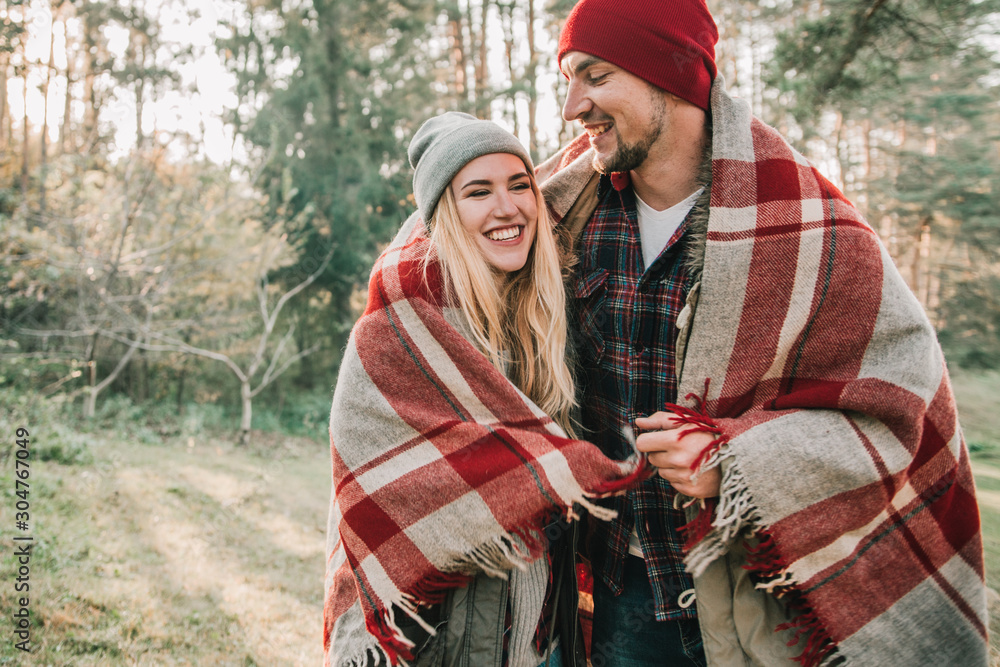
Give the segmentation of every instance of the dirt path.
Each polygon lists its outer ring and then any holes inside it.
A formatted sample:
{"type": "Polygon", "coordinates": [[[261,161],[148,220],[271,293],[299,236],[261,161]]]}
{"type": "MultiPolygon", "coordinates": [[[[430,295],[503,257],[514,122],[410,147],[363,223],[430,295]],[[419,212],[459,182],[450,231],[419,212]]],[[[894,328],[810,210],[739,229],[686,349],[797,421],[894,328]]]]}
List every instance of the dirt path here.
{"type": "MultiPolygon", "coordinates": [[[[321,620],[325,527],[329,488],[328,455],[324,446],[310,441],[279,441],[247,453],[223,442],[199,444],[180,442],[158,446],[105,442],[94,448],[94,462],[80,467],[39,462],[32,476],[37,483],[36,518],[38,544],[33,561],[34,620],[32,665],[321,665],[321,620]]],[[[0,664],[24,658],[5,647],[0,650],[0,664]]],[[[14,567],[3,559],[0,569],[14,567]]],[[[0,597],[6,608],[5,590],[0,597]]]]}

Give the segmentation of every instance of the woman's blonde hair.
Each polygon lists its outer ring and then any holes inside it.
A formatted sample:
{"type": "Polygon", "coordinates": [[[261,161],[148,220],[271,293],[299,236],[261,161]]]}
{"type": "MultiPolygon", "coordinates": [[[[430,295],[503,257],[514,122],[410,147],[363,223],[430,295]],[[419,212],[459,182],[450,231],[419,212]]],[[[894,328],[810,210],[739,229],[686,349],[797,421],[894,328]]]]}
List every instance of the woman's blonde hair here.
{"type": "Polygon", "coordinates": [[[566,298],[560,261],[561,255],[552,220],[533,176],[531,186],[536,199],[538,213],[535,238],[523,268],[507,275],[507,280],[497,281],[497,270],[489,264],[470,233],[460,219],[451,186],[446,187],[434,211],[429,225],[431,238],[441,264],[450,303],[459,307],[468,325],[473,339],[495,367],[502,372],[526,395],[570,434],[574,432],[570,416],[575,400],[574,382],[566,357],[567,339],[566,298]]]}

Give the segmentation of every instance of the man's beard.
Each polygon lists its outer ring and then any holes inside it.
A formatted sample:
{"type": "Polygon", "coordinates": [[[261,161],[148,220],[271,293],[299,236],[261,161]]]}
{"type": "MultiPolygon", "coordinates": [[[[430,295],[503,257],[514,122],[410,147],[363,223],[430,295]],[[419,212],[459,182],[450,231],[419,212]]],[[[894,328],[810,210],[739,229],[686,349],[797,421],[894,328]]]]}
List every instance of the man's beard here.
{"type": "Polygon", "coordinates": [[[659,136],[659,127],[654,133],[648,134],[639,141],[633,144],[620,144],[605,162],[596,153],[593,160],[593,166],[595,170],[603,174],[618,172],[626,172],[638,167],[646,160],[650,148],[659,136]]]}
{"type": "Polygon", "coordinates": [[[593,159],[593,168],[600,173],[607,174],[618,172],[626,172],[637,168],[647,159],[650,148],[659,138],[665,125],[666,103],[663,96],[651,92],[651,98],[656,106],[654,116],[644,136],[634,143],[628,144],[620,141],[611,155],[603,162],[596,153],[593,159]]]}

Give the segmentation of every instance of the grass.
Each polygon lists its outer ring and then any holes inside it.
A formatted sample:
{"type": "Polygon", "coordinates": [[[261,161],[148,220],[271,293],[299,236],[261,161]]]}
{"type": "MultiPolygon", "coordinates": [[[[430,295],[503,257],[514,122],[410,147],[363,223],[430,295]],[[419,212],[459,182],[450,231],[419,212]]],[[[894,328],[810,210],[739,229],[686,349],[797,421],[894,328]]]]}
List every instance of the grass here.
{"type": "MultiPolygon", "coordinates": [[[[329,462],[325,443],[300,438],[259,433],[255,445],[238,450],[225,438],[175,438],[154,446],[91,435],[85,457],[35,459],[31,460],[31,535],[36,539],[30,565],[33,665],[312,665],[321,663],[321,618],[326,514],[329,496],[329,462]]],[[[0,608],[13,610],[17,597],[11,585],[17,565],[8,548],[0,557],[0,608]]],[[[24,655],[6,638],[0,644],[0,664],[25,664],[24,655]]],[[[12,464],[7,460],[0,475],[0,493],[8,497],[13,486],[12,464]]],[[[44,433],[33,430],[41,450],[44,433]]]]}
{"type": "MultiPolygon", "coordinates": [[[[30,578],[32,665],[315,665],[321,663],[321,622],[325,529],[329,492],[329,454],[321,433],[314,439],[258,431],[250,448],[234,448],[229,434],[210,427],[211,415],[190,412],[181,423],[168,428],[156,423],[123,423],[138,416],[133,405],[110,410],[92,426],[82,428],[57,407],[0,392],[0,432],[12,433],[19,424],[32,428],[31,491],[31,534],[35,539],[30,578]]],[[[988,586],[1000,591],[1000,374],[953,374],[954,384],[966,437],[971,447],[982,518],[988,586]]],[[[5,544],[10,544],[14,483],[11,450],[0,450],[0,496],[5,544]]],[[[17,596],[11,584],[17,564],[6,546],[0,555],[0,609],[14,610],[17,596]]],[[[1000,595],[991,594],[991,665],[1000,667],[1000,595]]],[[[0,664],[26,664],[25,656],[13,647],[8,619],[0,646],[0,664]]]]}
{"type": "Polygon", "coordinates": [[[952,376],[956,399],[959,406],[964,434],[971,451],[979,458],[995,459],[1000,465],[1000,372],[980,373],[966,372],[954,372],[952,376]]]}
{"type": "Polygon", "coordinates": [[[985,564],[987,585],[990,589],[991,667],[1000,667],[1000,596],[996,591],[1000,590],[1000,373],[974,373],[957,371],[952,374],[953,385],[964,434],[970,450],[977,490],[983,534],[985,564]]]}

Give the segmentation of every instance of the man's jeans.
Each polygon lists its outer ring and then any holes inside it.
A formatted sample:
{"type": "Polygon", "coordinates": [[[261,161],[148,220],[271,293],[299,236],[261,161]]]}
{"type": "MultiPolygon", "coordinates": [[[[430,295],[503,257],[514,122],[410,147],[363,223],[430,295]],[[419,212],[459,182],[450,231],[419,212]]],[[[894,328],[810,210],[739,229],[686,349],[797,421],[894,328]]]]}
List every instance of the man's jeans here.
{"type": "Polygon", "coordinates": [[[624,570],[622,595],[616,597],[598,577],[594,577],[594,608],[592,654],[592,667],[704,667],[706,663],[697,620],[657,621],[653,612],[655,608],[644,560],[628,555],[624,570]]]}

